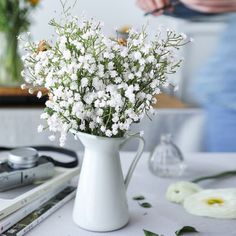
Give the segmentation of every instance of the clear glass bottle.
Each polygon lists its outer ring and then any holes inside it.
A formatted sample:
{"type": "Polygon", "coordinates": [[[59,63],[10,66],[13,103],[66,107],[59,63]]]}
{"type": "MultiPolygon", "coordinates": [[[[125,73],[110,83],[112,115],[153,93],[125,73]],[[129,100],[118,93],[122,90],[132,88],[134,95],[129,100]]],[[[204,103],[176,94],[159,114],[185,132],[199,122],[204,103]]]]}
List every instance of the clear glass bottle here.
{"type": "Polygon", "coordinates": [[[150,156],[149,161],[149,168],[152,173],[157,176],[162,177],[176,177],[182,175],[186,165],[185,165],[183,156],[180,150],[172,141],[171,134],[166,134],[168,135],[163,135],[162,134],[160,143],[156,146],[150,156]]]}

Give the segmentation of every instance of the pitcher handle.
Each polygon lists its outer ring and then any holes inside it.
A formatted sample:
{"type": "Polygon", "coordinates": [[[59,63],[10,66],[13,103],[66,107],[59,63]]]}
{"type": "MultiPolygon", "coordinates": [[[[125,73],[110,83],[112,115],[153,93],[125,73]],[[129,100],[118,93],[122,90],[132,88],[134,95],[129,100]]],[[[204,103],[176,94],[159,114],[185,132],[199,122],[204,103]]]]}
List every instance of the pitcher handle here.
{"type": "Polygon", "coordinates": [[[138,162],[139,161],[142,154],[144,150],[145,142],[145,140],[139,135],[141,134],[134,134],[136,135],[131,135],[127,137],[123,143],[121,145],[122,148],[126,142],[134,138],[135,139],[139,139],[139,144],[138,149],[134,158],[130,166],[124,181],[125,187],[127,189],[132,176],[138,162]]]}

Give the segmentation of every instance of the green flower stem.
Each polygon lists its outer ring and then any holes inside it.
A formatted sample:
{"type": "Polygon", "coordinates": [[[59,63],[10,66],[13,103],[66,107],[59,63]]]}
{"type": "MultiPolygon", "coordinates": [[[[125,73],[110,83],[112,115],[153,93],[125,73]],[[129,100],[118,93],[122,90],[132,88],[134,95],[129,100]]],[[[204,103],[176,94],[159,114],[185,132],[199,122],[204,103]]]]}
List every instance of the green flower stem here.
{"type": "Polygon", "coordinates": [[[232,171],[227,171],[214,175],[206,176],[197,178],[191,181],[191,182],[196,183],[206,180],[211,179],[221,178],[228,177],[234,175],[236,175],[236,170],[230,170],[232,171]]]}

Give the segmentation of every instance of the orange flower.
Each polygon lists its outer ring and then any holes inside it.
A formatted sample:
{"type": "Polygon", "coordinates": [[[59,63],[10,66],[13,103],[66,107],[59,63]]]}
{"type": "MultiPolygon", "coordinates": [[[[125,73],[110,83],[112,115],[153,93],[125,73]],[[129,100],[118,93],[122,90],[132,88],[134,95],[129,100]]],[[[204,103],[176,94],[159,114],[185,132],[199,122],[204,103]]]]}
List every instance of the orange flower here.
{"type": "Polygon", "coordinates": [[[46,51],[50,48],[50,45],[46,42],[48,41],[43,40],[42,39],[39,43],[37,50],[37,53],[41,52],[46,51]]]}
{"type": "Polygon", "coordinates": [[[124,38],[119,38],[117,41],[119,45],[126,46],[127,46],[127,40],[123,39],[124,38]]]}
{"type": "Polygon", "coordinates": [[[39,5],[37,4],[41,1],[39,0],[28,0],[29,3],[33,6],[39,5]]]}
{"type": "Polygon", "coordinates": [[[129,33],[129,31],[131,27],[127,25],[128,26],[124,26],[119,29],[119,32],[124,33],[129,33]]]}

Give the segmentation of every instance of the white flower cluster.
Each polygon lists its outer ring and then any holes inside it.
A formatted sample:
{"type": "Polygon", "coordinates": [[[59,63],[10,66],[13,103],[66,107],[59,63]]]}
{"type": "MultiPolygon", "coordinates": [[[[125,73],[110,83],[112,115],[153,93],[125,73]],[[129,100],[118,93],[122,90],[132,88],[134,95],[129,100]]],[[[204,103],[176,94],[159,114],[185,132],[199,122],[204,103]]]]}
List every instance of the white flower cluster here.
{"type": "Polygon", "coordinates": [[[166,193],[166,198],[171,202],[179,203],[183,203],[186,198],[198,192],[202,191],[202,188],[198,185],[194,183],[185,181],[179,181],[181,182],[174,183],[169,186],[166,193]]]}
{"type": "Polygon", "coordinates": [[[202,189],[198,184],[191,182],[183,181],[179,181],[181,182],[174,183],[169,186],[166,193],[166,198],[171,202],[182,204],[185,210],[189,213],[195,215],[223,219],[236,219],[236,188],[212,189],[202,189]]]}
{"type": "MultiPolygon", "coordinates": [[[[175,51],[187,43],[183,35],[167,30],[163,38],[159,31],[154,40],[148,42],[145,30],[138,32],[132,29],[129,32],[129,38],[123,41],[107,38],[102,32],[101,24],[93,20],[79,19],[71,16],[64,21],[59,23],[53,20],[49,23],[55,28],[56,38],[54,45],[49,45],[46,41],[42,41],[38,44],[28,41],[25,46],[27,53],[23,56],[24,68],[22,74],[29,85],[46,87],[49,94],[49,99],[46,103],[45,112],[40,117],[48,122],[45,127],[54,133],[61,132],[60,142],[62,146],[65,142],[67,133],[85,132],[94,135],[112,137],[122,137],[133,122],[139,122],[146,113],[152,110],[152,105],[155,101],[154,95],[160,93],[160,87],[168,82],[167,74],[174,73],[181,63],[175,51]]],[[[50,140],[55,140],[54,136],[50,136],[50,140]]],[[[42,96],[41,92],[38,97],[42,96]]]]}

